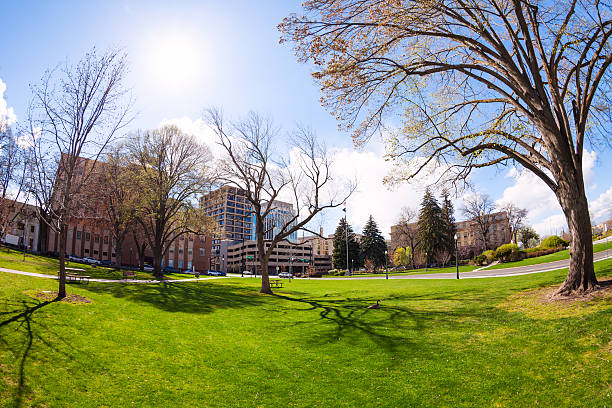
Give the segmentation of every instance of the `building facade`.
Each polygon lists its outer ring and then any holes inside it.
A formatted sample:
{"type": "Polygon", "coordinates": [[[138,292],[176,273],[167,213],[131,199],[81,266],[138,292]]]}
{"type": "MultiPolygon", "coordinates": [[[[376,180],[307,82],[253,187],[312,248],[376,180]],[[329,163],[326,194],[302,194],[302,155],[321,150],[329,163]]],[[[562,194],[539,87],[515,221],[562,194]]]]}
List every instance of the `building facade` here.
{"type": "MultiPolygon", "coordinates": [[[[268,267],[268,273],[272,275],[282,272],[301,273],[305,274],[310,266],[314,263],[312,250],[312,246],[306,243],[300,244],[293,243],[287,240],[279,242],[269,258],[268,267]]],[[[251,240],[228,246],[227,254],[227,271],[237,273],[241,273],[241,271],[249,271],[257,274],[261,274],[261,267],[258,256],[256,241],[251,240]]],[[[268,240],[265,244],[266,251],[271,245],[268,240]]]]}
{"type": "Polygon", "coordinates": [[[10,200],[3,200],[2,204],[3,216],[3,233],[0,237],[0,242],[22,248],[34,252],[40,252],[39,243],[39,235],[41,231],[41,227],[36,206],[28,204],[17,202],[10,200]]]}

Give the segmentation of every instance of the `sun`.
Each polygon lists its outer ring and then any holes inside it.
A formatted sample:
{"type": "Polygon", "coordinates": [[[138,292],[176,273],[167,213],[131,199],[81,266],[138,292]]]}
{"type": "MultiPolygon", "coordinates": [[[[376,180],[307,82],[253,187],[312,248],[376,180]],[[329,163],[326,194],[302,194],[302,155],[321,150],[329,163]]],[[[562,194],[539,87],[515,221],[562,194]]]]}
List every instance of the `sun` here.
{"type": "Polygon", "coordinates": [[[157,35],[152,39],[149,49],[148,68],[154,80],[158,87],[177,90],[183,89],[198,79],[198,76],[201,71],[201,64],[200,59],[201,51],[193,37],[181,32],[172,32],[161,35],[157,35]]]}

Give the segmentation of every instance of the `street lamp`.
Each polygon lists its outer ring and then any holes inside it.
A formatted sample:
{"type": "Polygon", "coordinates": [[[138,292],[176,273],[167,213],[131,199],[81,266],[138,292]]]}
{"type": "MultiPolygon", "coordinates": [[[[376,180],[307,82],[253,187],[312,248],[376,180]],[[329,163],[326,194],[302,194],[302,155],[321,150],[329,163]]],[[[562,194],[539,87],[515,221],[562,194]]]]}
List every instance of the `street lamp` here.
{"type": "Polygon", "coordinates": [[[388,271],[387,262],[388,252],[389,251],[385,250],[385,268],[386,278],[388,281],[388,271]]]}
{"type": "Polygon", "coordinates": [[[426,266],[426,274],[428,271],[428,253],[426,250],[425,254],[426,260],[425,258],[426,266]]]}
{"type": "Polygon", "coordinates": [[[459,279],[458,259],[458,236],[456,233],[454,236],[456,252],[456,278],[459,279]]]}

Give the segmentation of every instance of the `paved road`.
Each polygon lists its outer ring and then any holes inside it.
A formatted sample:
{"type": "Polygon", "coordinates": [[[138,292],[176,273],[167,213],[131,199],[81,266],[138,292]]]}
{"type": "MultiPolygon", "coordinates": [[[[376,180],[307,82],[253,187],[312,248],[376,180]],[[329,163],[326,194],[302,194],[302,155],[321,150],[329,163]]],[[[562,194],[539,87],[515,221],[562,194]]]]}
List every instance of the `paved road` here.
{"type": "MultiPolygon", "coordinates": [[[[460,278],[482,278],[495,277],[512,276],[538,273],[567,268],[569,267],[569,259],[546,263],[517,267],[498,269],[481,269],[476,271],[460,273],[460,278]]],[[[399,275],[389,276],[389,279],[456,279],[456,272],[451,273],[416,274],[410,275],[399,275]]],[[[595,252],[594,257],[595,262],[610,258],[612,258],[612,247],[608,256],[608,251],[595,252]]],[[[320,279],[385,279],[385,276],[376,276],[378,277],[324,278],[317,278],[320,279]]]]}
{"type": "MultiPolygon", "coordinates": [[[[460,278],[483,278],[494,277],[513,276],[545,272],[569,267],[569,260],[558,261],[533,265],[500,269],[481,269],[470,272],[464,272],[460,273],[460,278]]],[[[160,281],[156,280],[144,280],[126,279],[122,280],[100,279],[91,278],[90,282],[115,283],[148,283],[173,282],[186,282],[201,281],[217,279],[222,279],[225,277],[201,277],[203,278],[177,279],[160,281]]],[[[456,279],[456,272],[450,273],[415,274],[409,275],[397,275],[389,276],[389,279],[456,279]]],[[[43,278],[57,279],[57,276],[0,268],[0,272],[10,273],[43,278]]],[[[340,277],[312,278],[315,280],[356,280],[379,279],[385,279],[385,275],[373,277],[340,277]]],[[[595,262],[610,258],[612,258],[612,247],[609,251],[602,251],[594,254],[594,258],[595,262]]],[[[231,274],[227,277],[241,277],[237,274],[235,275],[231,274]]],[[[252,277],[244,276],[245,280],[252,277]]],[[[311,279],[309,278],[296,278],[299,279],[311,279]]],[[[605,242],[605,240],[600,240],[600,242],[605,242]]]]}

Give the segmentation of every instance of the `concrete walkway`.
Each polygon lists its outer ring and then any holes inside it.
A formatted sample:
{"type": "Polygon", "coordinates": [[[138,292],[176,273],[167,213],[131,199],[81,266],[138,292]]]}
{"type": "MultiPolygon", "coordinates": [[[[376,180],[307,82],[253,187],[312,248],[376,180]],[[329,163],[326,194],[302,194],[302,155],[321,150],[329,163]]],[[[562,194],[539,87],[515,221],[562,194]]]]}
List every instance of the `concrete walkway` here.
{"type": "MultiPolygon", "coordinates": [[[[160,280],[148,280],[126,279],[108,279],[90,278],[89,280],[90,282],[113,283],[145,283],[149,284],[154,283],[158,283],[185,282],[211,280],[218,279],[223,277],[210,277],[206,276],[201,278],[176,279],[160,280]]],[[[54,275],[43,274],[30,272],[21,271],[3,268],[0,268],[0,272],[3,272],[21,275],[44,278],[53,279],[58,280],[58,277],[54,275]]]]}

